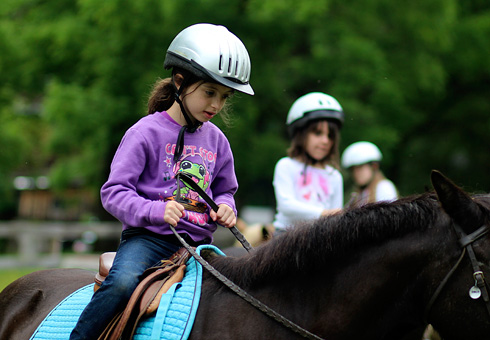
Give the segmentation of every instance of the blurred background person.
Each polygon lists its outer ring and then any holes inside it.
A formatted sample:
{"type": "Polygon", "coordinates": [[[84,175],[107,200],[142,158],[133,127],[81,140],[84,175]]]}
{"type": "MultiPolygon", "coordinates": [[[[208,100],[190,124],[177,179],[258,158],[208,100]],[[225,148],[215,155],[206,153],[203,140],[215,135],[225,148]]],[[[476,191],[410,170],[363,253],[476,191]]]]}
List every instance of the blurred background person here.
{"type": "Polygon", "coordinates": [[[273,224],[277,235],[297,222],[335,213],[341,209],[343,204],[343,179],[339,169],[339,146],[340,132],[344,119],[344,112],[338,101],[332,96],[318,92],[312,92],[297,99],[290,108],[287,118],[288,131],[291,138],[288,156],[280,159],[275,166],[273,181],[277,210],[273,224]]]}
{"type": "Polygon", "coordinates": [[[392,201],[398,198],[398,192],[393,182],[386,178],[381,170],[380,165],[382,158],[382,153],[376,145],[370,142],[365,141],[361,141],[349,145],[343,152],[341,160],[342,167],[349,170],[355,187],[350,199],[346,206],[359,206],[368,203],[383,201],[392,201]]]}

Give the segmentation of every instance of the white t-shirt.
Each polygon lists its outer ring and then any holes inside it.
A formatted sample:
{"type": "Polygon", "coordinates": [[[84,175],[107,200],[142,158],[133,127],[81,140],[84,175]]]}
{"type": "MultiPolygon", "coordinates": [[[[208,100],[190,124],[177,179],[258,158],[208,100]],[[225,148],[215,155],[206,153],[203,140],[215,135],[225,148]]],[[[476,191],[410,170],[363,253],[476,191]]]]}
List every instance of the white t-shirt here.
{"type": "Polygon", "coordinates": [[[306,177],[303,173],[305,169],[305,163],[286,157],[278,161],[275,168],[273,182],[275,193],[277,208],[277,212],[273,223],[276,228],[285,228],[292,225],[297,222],[316,218],[320,217],[323,210],[330,209],[342,208],[343,202],[343,179],[341,173],[329,165],[322,169],[309,166],[306,167],[306,177]]]}
{"type": "MultiPolygon", "coordinates": [[[[395,186],[388,178],[383,180],[379,181],[376,187],[376,192],[375,196],[376,202],[384,201],[389,202],[396,200],[398,198],[398,194],[395,186]]],[[[357,204],[360,205],[366,204],[368,202],[369,194],[369,190],[365,188],[360,194],[359,200],[358,200],[357,204]]]]}
{"type": "Polygon", "coordinates": [[[376,200],[377,202],[382,201],[393,201],[397,199],[398,198],[398,194],[394,184],[389,180],[385,179],[380,181],[377,185],[376,190],[376,200]]]}

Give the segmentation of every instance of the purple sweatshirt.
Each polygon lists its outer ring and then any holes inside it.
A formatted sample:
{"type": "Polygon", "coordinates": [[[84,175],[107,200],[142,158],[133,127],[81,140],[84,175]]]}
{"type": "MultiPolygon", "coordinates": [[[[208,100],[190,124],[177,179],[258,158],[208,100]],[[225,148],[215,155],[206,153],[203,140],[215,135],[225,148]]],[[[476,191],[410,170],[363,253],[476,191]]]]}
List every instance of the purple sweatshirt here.
{"type": "MultiPolygon", "coordinates": [[[[126,132],[114,156],[109,177],[101,189],[101,198],[104,208],[123,224],[123,230],[130,228],[145,228],[153,232],[164,235],[173,234],[168,225],[164,220],[164,213],[168,199],[175,197],[177,186],[175,175],[179,172],[185,172],[191,175],[198,185],[218,204],[228,204],[236,212],[234,196],[238,186],[234,170],[233,156],[228,140],[219,128],[210,122],[206,122],[194,133],[185,133],[183,154],[176,164],[173,160],[175,145],[181,126],[170,117],[167,112],[156,112],[141,119],[126,132]]],[[[176,229],[180,233],[186,233],[196,242],[207,239],[212,240],[212,234],[217,228],[209,216],[210,209],[196,192],[181,182],[181,197],[185,197],[194,205],[205,207],[205,212],[199,212],[186,209],[176,229]]]]}

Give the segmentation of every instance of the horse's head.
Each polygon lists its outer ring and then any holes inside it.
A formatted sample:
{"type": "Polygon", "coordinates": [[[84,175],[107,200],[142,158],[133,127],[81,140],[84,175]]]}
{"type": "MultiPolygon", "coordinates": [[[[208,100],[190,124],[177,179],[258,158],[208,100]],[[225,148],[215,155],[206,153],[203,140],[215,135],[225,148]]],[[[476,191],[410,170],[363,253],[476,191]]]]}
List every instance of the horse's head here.
{"type": "Polygon", "coordinates": [[[441,283],[428,306],[431,317],[429,321],[435,325],[445,339],[462,339],[470,336],[474,338],[487,338],[490,331],[490,272],[490,195],[471,196],[466,193],[438,171],[433,171],[431,175],[432,182],[442,208],[451,219],[458,242],[461,252],[461,256],[441,283]]]}

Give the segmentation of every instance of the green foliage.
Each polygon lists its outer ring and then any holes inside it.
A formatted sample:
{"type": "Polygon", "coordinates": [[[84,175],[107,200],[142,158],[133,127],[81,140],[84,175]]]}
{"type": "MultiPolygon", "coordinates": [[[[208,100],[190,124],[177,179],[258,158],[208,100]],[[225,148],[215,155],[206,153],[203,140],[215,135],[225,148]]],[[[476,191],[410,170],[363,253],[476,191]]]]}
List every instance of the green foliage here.
{"type": "Polygon", "coordinates": [[[311,91],[322,91],[337,97],[346,112],[346,122],[342,132],[342,149],[357,140],[369,140],[379,145],[384,154],[383,169],[404,195],[422,191],[429,185],[429,171],[434,168],[441,170],[471,191],[490,191],[488,133],[490,126],[490,43],[490,5],[483,1],[430,0],[405,2],[382,0],[303,0],[196,1],[124,0],[64,0],[47,2],[32,0],[7,0],[0,3],[0,121],[2,128],[0,155],[0,215],[2,206],[12,206],[11,179],[16,174],[49,174],[56,189],[61,190],[74,185],[92,189],[95,195],[106,177],[113,154],[125,130],[145,114],[147,96],[155,79],[169,75],[162,67],[166,49],[176,33],[188,25],[199,22],[219,23],[226,26],[243,40],[249,51],[253,64],[251,82],[256,96],[237,95],[233,100],[234,126],[226,127],[217,120],[229,138],[234,150],[237,175],[241,186],[236,199],[241,204],[275,204],[271,182],[275,162],[285,154],[288,143],[285,126],[285,119],[290,106],[297,97],[311,91]]]}
{"type": "Polygon", "coordinates": [[[4,269],[0,270],[0,292],[9,285],[9,284],[23,276],[33,272],[36,271],[41,270],[46,268],[34,268],[28,267],[26,268],[22,268],[4,269]]]}

